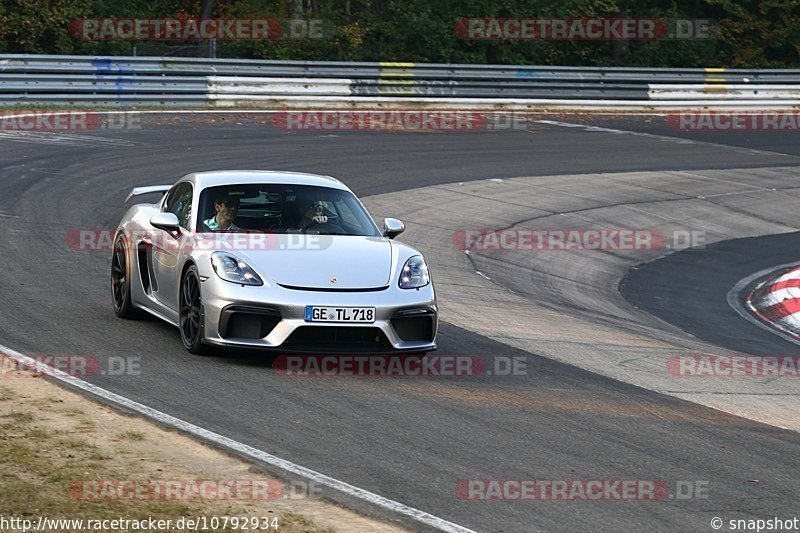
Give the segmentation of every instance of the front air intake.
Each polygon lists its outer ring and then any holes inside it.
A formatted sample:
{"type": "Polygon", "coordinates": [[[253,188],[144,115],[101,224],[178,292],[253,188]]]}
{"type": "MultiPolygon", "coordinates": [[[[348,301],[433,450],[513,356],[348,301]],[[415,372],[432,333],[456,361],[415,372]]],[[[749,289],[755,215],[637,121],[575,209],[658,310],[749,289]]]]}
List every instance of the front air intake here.
{"type": "Polygon", "coordinates": [[[222,338],[231,339],[262,339],[268,336],[282,319],[281,315],[276,309],[265,307],[234,305],[224,308],[220,317],[219,331],[222,338]]]}

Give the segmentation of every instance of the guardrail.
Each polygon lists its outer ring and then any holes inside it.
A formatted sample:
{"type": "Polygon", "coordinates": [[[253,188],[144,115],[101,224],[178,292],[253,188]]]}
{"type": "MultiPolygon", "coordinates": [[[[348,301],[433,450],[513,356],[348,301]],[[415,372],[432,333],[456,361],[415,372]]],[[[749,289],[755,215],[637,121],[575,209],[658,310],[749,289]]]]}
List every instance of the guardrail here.
{"type": "Polygon", "coordinates": [[[589,107],[695,105],[767,105],[784,107],[800,105],[800,69],[699,69],[572,67],[398,63],[363,63],[300,61],[273,61],[191,58],[0,55],[0,105],[35,104],[126,106],[161,106],[306,105],[311,102],[321,105],[337,106],[359,104],[404,104],[525,107],[557,104],[589,107]]]}

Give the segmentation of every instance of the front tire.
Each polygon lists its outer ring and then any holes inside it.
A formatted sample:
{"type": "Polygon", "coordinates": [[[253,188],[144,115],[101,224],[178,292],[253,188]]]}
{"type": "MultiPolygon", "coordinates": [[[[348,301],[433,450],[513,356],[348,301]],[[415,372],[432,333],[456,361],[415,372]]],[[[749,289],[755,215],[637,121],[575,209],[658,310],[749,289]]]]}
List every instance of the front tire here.
{"type": "Polygon", "coordinates": [[[204,321],[201,294],[200,280],[196,266],[192,265],[185,274],[181,283],[179,314],[179,327],[182,342],[187,351],[193,354],[201,355],[206,353],[206,346],[203,342],[204,332],[204,321]]]}
{"type": "Polygon", "coordinates": [[[113,301],[115,314],[120,318],[129,319],[137,318],[141,315],[138,309],[132,304],[131,297],[131,278],[128,266],[128,262],[127,251],[129,247],[127,241],[123,235],[118,235],[115,241],[112,254],[111,283],[112,303],[113,301]]]}

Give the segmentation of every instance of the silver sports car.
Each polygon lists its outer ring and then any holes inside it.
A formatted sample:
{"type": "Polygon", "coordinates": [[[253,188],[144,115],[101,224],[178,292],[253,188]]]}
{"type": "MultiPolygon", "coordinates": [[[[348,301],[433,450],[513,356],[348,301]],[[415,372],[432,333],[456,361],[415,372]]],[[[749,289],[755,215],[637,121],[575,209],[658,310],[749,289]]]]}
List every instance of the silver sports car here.
{"type": "Polygon", "coordinates": [[[436,349],[437,305],[428,267],[420,252],[393,239],[405,230],[402,221],[386,218],[382,232],[353,193],[339,181],[331,177],[300,173],[264,171],[218,171],[189,174],[171,185],[134,188],[128,198],[157,192],[163,196],[159,202],[134,205],[127,211],[115,233],[112,257],[111,285],[115,314],[130,319],[145,311],[178,327],[184,347],[192,353],[203,353],[211,345],[222,347],[247,347],[288,352],[339,353],[424,353],[436,349]]]}

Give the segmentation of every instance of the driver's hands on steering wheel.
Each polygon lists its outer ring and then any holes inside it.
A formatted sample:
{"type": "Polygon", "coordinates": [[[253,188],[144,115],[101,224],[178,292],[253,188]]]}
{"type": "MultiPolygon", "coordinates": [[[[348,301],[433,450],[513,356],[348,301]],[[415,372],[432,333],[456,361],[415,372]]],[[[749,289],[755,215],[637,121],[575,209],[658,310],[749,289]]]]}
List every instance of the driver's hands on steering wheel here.
{"type": "Polygon", "coordinates": [[[305,232],[313,228],[318,225],[322,225],[328,223],[328,217],[323,214],[318,214],[313,216],[309,222],[304,225],[301,229],[302,232],[305,232]]]}

